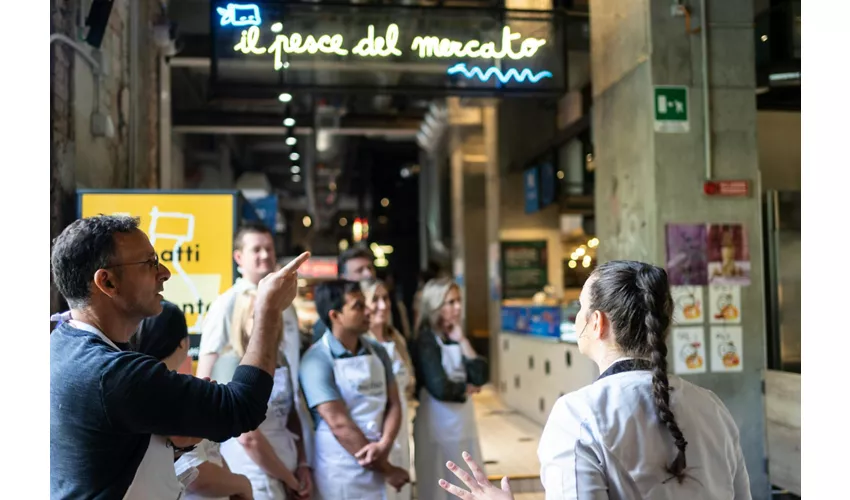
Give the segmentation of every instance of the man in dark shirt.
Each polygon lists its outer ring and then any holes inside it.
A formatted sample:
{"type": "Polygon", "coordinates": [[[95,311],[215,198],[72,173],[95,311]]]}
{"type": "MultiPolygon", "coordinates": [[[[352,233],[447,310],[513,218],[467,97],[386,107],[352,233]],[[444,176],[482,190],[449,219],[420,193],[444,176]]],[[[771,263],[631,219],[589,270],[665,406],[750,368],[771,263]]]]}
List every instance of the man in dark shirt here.
{"type": "Polygon", "coordinates": [[[138,471],[143,458],[154,450],[152,435],[193,437],[222,441],[254,429],[264,420],[271,389],[283,309],[291,303],[297,291],[297,268],[310,256],[306,253],[259,283],[255,309],[256,322],[247,350],[230,384],[222,385],[169,371],[159,360],[140,353],[122,350],[117,345],[126,345],[143,318],[160,314],[163,284],[171,275],[161,263],[147,236],[138,227],[138,219],[121,216],[98,216],[75,221],[62,232],[54,243],[51,260],[54,282],[71,308],[71,319],[59,325],[51,334],[50,367],[51,372],[50,407],[51,498],[98,499],[123,498],[131,484],[146,498],[157,500],[157,484],[163,480],[138,471]]]}

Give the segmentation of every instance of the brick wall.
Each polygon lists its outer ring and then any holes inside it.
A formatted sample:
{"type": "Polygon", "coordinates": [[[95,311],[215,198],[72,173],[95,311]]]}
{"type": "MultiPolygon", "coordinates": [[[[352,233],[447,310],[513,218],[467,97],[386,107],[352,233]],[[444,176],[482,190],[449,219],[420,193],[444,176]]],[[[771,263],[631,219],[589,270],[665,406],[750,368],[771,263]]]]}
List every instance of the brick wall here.
{"type": "MultiPolygon", "coordinates": [[[[54,43],[51,47],[51,84],[50,88],[51,110],[51,173],[50,190],[51,194],[50,223],[50,233],[51,241],[74,217],[68,213],[69,206],[74,201],[70,193],[73,188],[73,167],[68,163],[69,152],[73,150],[74,122],[71,115],[71,105],[73,70],[73,55],[70,48],[54,43]]],[[[51,0],[51,33],[61,33],[71,36],[73,32],[73,6],[69,9],[69,0],[51,0]]],[[[51,311],[57,311],[62,304],[51,277],[51,292],[50,303],[51,311]]]]}
{"type": "MultiPolygon", "coordinates": [[[[96,107],[93,76],[90,68],[72,49],[61,43],[53,43],[51,50],[51,242],[76,216],[75,190],[79,187],[113,189],[158,187],[158,96],[157,53],[151,42],[152,33],[151,22],[155,13],[156,2],[139,2],[140,18],[136,25],[141,27],[138,82],[132,82],[130,76],[130,0],[115,0],[101,48],[101,58],[105,63],[107,74],[101,81],[99,99],[100,109],[111,117],[115,132],[113,137],[94,137],[91,128],[91,115],[96,107]],[[130,121],[136,119],[137,154],[136,171],[130,173],[130,121]],[[133,117],[130,112],[130,88],[140,91],[138,116],[133,117]]],[[[51,33],[61,33],[77,40],[77,11],[80,7],[80,0],[51,0],[51,33]]],[[[51,283],[51,312],[65,305],[51,283]]]]}

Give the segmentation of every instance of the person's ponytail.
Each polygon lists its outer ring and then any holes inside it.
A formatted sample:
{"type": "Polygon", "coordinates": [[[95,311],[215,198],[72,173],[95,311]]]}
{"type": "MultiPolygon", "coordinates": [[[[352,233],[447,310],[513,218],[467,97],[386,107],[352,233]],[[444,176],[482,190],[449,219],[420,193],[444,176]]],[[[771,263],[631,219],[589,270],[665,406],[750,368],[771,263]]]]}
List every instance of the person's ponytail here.
{"type": "Polygon", "coordinates": [[[651,346],[650,359],[652,365],[654,401],[659,419],[664,423],[671,433],[678,451],[674,461],[665,469],[681,483],[685,479],[687,442],[676,422],[675,417],[670,407],[670,388],[667,373],[667,348],[665,336],[670,316],[667,312],[672,306],[666,274],[663,270],[646,266],[638,273],[637,280],[647,312],[644,322],[647,344],[651,346]],[[664,276],[650,276],[654,272],[659,272],[664,276]],[[663,286],[659,286],[658,280],[663,280],[663,286]]]}

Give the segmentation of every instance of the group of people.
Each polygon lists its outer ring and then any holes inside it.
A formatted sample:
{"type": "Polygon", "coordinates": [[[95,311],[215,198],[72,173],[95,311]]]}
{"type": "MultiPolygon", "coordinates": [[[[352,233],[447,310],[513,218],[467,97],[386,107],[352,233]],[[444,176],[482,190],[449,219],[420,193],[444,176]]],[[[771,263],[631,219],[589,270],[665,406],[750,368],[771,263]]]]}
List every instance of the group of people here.
{"type": "Polygon", "coordinates": [[[190,340],[183,311],[160,296],[169,275],[134,218],[101,215],[76,221],[55,240],[52,258],[53,278],[72,310],[53,318],[59,321],[51,340],[51,420],[52,490],[54,497],[189,498],[335,499],[412,498],[409,402],[420,400],[414,430],[418,498],[449,497],[437,484],[444,463],[460,458],[462,449],[470,449],[480,458],[472,404],[468,397],[488,382],[487,360],[476,353],[462,332],[460,289],[448,278],[430,280],[424,287],[415,335],[408,338],[393,325],[394,300],[386,283],[376,279],[370,253],[357,247],[339,256],[340,279],[319,285],[314,293],[320,332],[303,355],[297,315],[292,306],[297,268],[308,256],[304,254],[278,271],[272,235],[264,225],[245,225],[236,233],[233,256],[242,276],[210,306],[202,322],[198,365],[194,377],[184,369],[190,340]],[[129,445],[105,444],[117,432],[129,445]],[[259,345],[263,350],[263,364],[254,362],[259,345]],[[115,415],[128,417],[117,428],[115,415]],[[132,398],[131,406],[117,407],[132,398]],[[155,401],[155,389],[164,395],[155,401]]]}
{"type": "MultiPolygon", "coordinates": [[[[54,282],[70,306],[51,335],[51,497],[150,499],[411,499],[410,470],[415,466],[417,498],[432,500],[452,497],[499,500],[513,498],[506,480],[500,489],[491,485],[484,472],[471,396],[489,381],[488,361],[476,353],[461,329],[461,289],[449,278],[433,278],[424,285],[409,337],[394,326],[395,303],[386,284],[376,279],[370,255],[356,248],[340,256],[340,279],[319,285],[314,294],[319,318],[310,347],[304,352],[292,302],[297,292],[297,268],[310,257],[306,252],[278,270],[272,235],[262,224],[242,227],[236,235],[234,257],[242,277],[213,303],[202,322],[197,374],[180,373],[190,345],[183,311],[162,299],[163,283],[171,276],[133,217],[99,216],[74,221],[54,242],[51,260],[54,282]],[[464,482],[466,490],[441,479],[449,470],[464,482]],[[419,401],[411,433],[408,410],[411,401],[419,401]],[[411,434],[415,444],[412,463],[408,445],[411,434]],[[466,461],[472,476],[456,464],[466,461]]],[[[598,267],[583,288],[577,320],[579,350],[596,362],[602,375],[596,383],[561,398],[552,411],[539,447],[542,479],[548,498],[751,498],[735,422],[715,395],[666,372],[666,334],[673,313],[665,270],[638,262],[609,262],[598,267]]]]}

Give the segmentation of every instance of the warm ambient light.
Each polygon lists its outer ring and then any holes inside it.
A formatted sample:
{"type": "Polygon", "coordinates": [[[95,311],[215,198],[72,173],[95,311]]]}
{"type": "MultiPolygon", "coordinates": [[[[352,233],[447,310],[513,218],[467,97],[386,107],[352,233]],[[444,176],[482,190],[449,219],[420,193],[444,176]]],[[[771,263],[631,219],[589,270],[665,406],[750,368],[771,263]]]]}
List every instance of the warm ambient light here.
{"type": "Polygon", "coordinates": [[[390,202],[388,199],[389,198],[382,198],[380,202],[381,206],[386,208],[387,207],[389,206],[390,202]]]}
{"type": "Polygon", "coordinates": [[[344,217],[343,217],[339,219],[339,225],[343,227],[347,225],[348,222],[346,218],[344,217]]]}
{"type": "Polygon", "coordinates": [[[559,179],[563,179],[565,175],[564,172],[559,170],[557,173],[557,178],[559,179]]]}
{"type": "Polygon", "coordinates": [[[568,267],[572,269],[576,268],[577,264],[575,260],[570,260],[568,263],[568,267]]]}
{"type": "Polygon", "coordinates": [[[594,237],[588,241],[587,246],[591,248],[596,248],[599,244],[599,239],[594,237]]]}
{"type": "Polygon", "coordinates": [[[312,221],[310,217],[308,216],[304,216],[302,220],[304,227],[310,227],[312,223],[312,221]]]}

